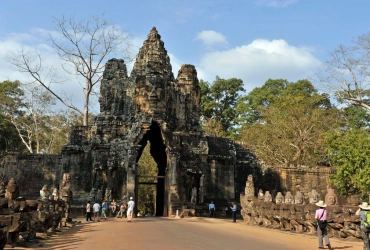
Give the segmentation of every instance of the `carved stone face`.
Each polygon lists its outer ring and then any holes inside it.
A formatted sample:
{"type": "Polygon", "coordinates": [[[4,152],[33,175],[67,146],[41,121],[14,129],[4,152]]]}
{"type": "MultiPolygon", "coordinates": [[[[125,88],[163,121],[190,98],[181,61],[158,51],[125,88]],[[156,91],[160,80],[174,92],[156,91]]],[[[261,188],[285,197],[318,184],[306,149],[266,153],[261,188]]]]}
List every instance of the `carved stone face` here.
{"type": "Polygon", "coordinates": [[[276,203],[276,204],[280,204],[283,203],[283,197],[281,193],[282,192],[278,192],[278,193],[275,199],[276,203]]]}
{"type": "Polygon", "coordinates": [[[302,204],[303,202],[303,195],[298,191],[294,198],[294,203],[297,204],[302,204]]]}
{"type": "Polygon", "coordinates": [[[273,201],[272,200],[272,197],[270,193],[268,192],[270,191],[266,191],[264,198],[264,201],[269,202],[273,201]]]}
{"type": "Polygon", "coordinates": [[[291,204],[292,202],[293,204],[293,197],[290,191],[289,190],[286,194],[285,199],[285,203],[291,204]]]}
{"type": "Polygon", "coordinates": [[[336,203],[336,198],[333,196],[329,196],[328,199],[328,205],[335,205],[336,203]]]}

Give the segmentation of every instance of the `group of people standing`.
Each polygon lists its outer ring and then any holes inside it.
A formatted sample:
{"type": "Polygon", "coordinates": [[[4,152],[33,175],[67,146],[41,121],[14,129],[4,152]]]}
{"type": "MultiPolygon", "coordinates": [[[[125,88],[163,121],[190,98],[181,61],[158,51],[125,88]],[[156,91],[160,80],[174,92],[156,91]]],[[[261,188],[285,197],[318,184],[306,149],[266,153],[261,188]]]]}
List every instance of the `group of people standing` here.
{"type": "MultiPolygon", "coordinates": [[[[214,218],[215,214],[215,205],[213,201],[211,201],[211,203],[209,205],[209,218],[214,218]]],[[[235,201],[234,203],[233,201],[232,206],[230,206],[230,208],[232,212],[233,223],[234,222],[236,222],[236,217],[237,207],[235,201]]]]}
{"type": "MultiPolygon", "coordinates": [[[[98,202],[95,202],[92,206],[89,200],[86,206],[86,221],[92,221],[97,222],[95,221],[100,221],[100,216],[106,220],[107,219],[107,215],[106,215],[108,207],[107,203],[104,200],[101,206],[98,202]],[[94,220],[91,217],[93,213],[94,219],[94,220]]],[[[128,223],[132,221],[134,206],[135,208],[135,202],[133,201],[133,197],[129,197],[131,198],[127,204],[124,202],[120,205],[120,209],[117,214],[115,218],[122,218],[126,215],[128,223]]],[[[111,213],[113,216],[116,214],[117,206],[117,202],[113,199],[110,205],[111,213]]]]}

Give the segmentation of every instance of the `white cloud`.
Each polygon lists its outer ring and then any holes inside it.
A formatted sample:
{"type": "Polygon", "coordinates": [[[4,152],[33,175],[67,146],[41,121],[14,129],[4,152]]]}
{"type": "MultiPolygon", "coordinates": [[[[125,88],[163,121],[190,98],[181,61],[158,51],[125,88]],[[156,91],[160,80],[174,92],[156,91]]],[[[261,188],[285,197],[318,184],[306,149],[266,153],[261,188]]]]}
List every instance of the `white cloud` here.
{"type": "Polygon", "coordinates": [[[287,6],[295,3],[299,1],[300,0],[256,0],[256,4],[261,5],[267,6],[270,7],[287,7],[287,6]]]}
{"type": "Polygon", "coordinates": [[[196,40],[202,40],[205,45],[209,46],[217,44],[227,44],[226,38],[220,33],[216,32],[212,30],[206,30],[204,31],[200,31],[202,32],[198,33],[195,39],[196,40]]]}
{"type": "Polygon", "coordinates": [[[297,47],[289,45],[285,40],[266,40],[258,39],[249,44],[224,51],[218,51],[206,53],[202,58],[197,68],[199,78],[210,82],[214,81],[216,75],[226,79],[235,77],[242,79],[248,92],[254,88],[262,86],[269,78],[275,79],[280,78],[286,79],[289,81],[294,81],[306,78],[317,68],[320,63],[318,59],[314,57],[308,49],[304,47],[297,47]]]}

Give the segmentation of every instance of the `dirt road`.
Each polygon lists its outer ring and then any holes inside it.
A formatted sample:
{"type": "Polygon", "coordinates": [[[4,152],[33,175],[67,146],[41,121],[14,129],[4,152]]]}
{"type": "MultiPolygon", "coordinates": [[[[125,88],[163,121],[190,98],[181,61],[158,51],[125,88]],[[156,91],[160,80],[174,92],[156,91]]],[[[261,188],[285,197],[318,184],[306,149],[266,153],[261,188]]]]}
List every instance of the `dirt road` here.
{"type": "MultiPolygon", "coordinates": [[[[87,223],[81,218],[82,223],[75,226],[71,229],[45,240],[42,247],[26,249],[59,249],[63,250],[78,249],[106,249],[112,250],[135,249],[158,249],[162,250],[171,249],[181,250],[200,249],[209,249],[213,250],[222,249],[230,249],[237,250],[241,249],[256,250],[272,249],[277,250],[287,250],[300,249],[305,250],[318,249],[317,237],[313,236],[290,233],[254,226],[250,226],[246,225],[241,222],[234,223],[230,220],[199,218],[178,219],[151,217],[146,217],[142,218],[136,218],[130,223],[123,219],[108,218],[108,220],[94,223],[91,222],[87,223]]],[[[358,250],[362,249],[362,242],[342,241],[332,238],[330,238],[333,249],[339,249],[358,250]]],[[[23,248],[5,248],[8,249],[25,249],[23,248]]]]}

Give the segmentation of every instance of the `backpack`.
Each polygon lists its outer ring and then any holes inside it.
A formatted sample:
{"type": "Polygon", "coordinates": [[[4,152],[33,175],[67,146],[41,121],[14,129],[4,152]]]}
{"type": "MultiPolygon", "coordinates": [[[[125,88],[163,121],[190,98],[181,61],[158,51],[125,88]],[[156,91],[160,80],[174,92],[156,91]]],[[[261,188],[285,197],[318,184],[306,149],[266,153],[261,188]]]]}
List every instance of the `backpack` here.
{"type": "Polygon", "coordinates": [[[364,211],[364,215],[365,219],[363,223],[364,227],[365,228],[370,230],[370,211],[364,211]]]}

